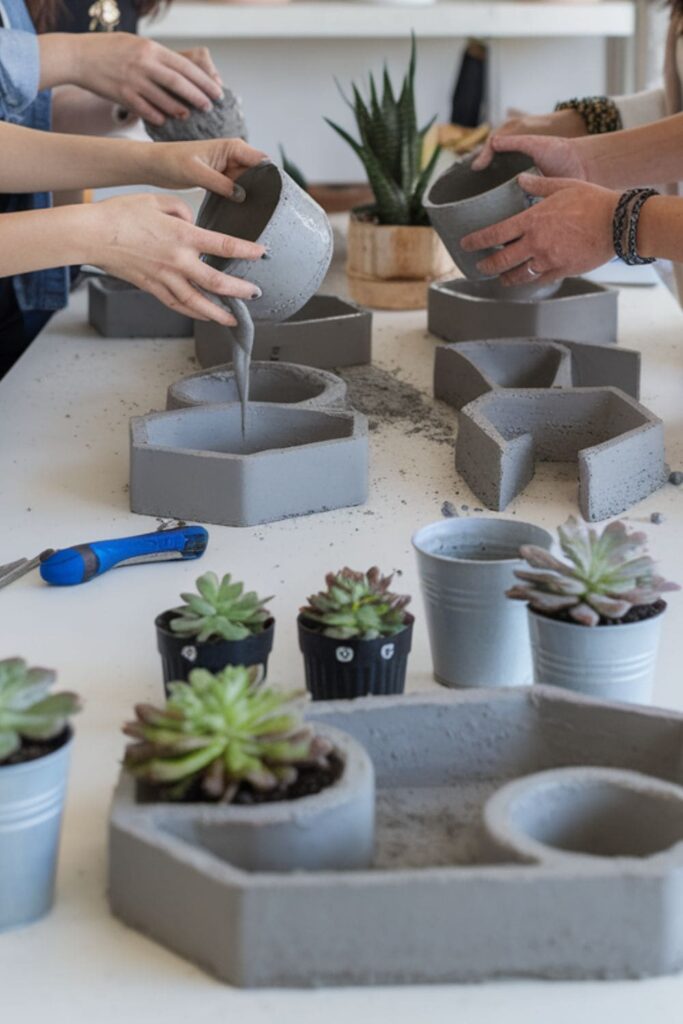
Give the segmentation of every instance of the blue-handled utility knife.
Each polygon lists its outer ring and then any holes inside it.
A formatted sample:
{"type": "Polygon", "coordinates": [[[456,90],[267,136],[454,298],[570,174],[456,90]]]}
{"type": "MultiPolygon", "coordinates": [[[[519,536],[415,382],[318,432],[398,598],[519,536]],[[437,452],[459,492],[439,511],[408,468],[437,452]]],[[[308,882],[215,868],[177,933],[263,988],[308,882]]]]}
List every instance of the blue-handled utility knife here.
{"type": "Polygon", "coordinates": [[[31,560],[24,558],[0,567],[0,589],[38,567],[42,579],[51,585],[64,586],[84,583],[112,568],[157,561],[196,559],[202,555],[207,547],[209,536],[207,530],[198,525],[189,525],[136,536],[89,542],[60,550],[47,549],[31,560]]]}

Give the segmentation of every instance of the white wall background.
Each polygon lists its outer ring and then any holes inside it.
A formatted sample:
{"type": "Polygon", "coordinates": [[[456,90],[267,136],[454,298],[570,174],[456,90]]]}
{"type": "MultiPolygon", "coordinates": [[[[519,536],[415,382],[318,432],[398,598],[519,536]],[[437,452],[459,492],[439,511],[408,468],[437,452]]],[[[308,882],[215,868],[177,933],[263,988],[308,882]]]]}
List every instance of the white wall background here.
{"type": "MultiPolygon", "coordinates": [[[[312,181],[361,180],[364,174],[354,154],[322,120],[325,115],[351,129],[353,119],[334,86],[335,75],[345,87],[350,81],[365,82],[370,69],[380,73],[385,57],[396,81],[406,67],[409,41],[376,39],[306,40],[229,40],[224,39],[173,39],[171,46],[179,50],[195,45],[208,45],[227,85],[242,96],[252,142],[275,156],[279,141],[284,144],[288,154],[312,181]]],[[[498,121],[508,107],[520,107],[535,112],[551,109],[557,99],[604,92],[606,70],[605,43],[599,39],[574,38],[570,39],[501,40],[490,46],[491,116],[498,121]]],[[[450,99],[464,43],[454,39],[423,39],[418,43],[417,109],[423,122],[436,113],[441,121],[449,118],[450,99]]]]}

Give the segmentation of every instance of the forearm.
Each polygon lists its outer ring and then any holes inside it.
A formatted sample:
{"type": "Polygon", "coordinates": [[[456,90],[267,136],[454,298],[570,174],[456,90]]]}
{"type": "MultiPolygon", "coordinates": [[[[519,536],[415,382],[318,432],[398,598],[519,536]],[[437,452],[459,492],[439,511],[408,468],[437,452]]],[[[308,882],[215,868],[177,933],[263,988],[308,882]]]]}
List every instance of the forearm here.
{"type": "Polygon", "coordinates": [[[42,132],[4,123],[0,127],[0,151],[3,155],[0,164],[0,192],[32,192],[114,186],[124,184],[153,184],[150,172],[152,144],[119,139],[101,139],[42,132]]]}
{"type": "Polygon", "coordinates": [[[643,204],[638,223],[637,240],[637,251],[640,256],[665,259],[683,263],[683,199],[676,196],[653,196],[643,204]]]}
{"type": "Polygon", "coordinates": [[[79,82],[81,69],[81,41],[78,33],[59,33],[49,32],[38,35],[38,41],[40,60],[40,89],[49,89],[63,84],[79,82]]]}
{"type": "Polygon", "coordinates": [[[134,116],[115,122],[114,118],[115,104],[94,94],[76,86],[65,85],[57,88],[53,93],[52,120],[53,131],[60,133],[87,135],[105,135],[135,122],[134,116]]]}
{"type": "Polygon", "coordinates": [[[575,144],[585,167],[588,180],[608,188],[624,188],[656,182],[673,182],[683,179],[683,114],[678,114],[651,124],[611,134],[592,136],[578,140],[575,144]]]}
{"type": "Polygon", "coordinates": [[[68,206],[52,209],[3,214],[0,218],[0,277],[4,277],[54,267],[92,262],[97,256],[97,245],[99,210],[96,204],[83,206],[68,206]]]}

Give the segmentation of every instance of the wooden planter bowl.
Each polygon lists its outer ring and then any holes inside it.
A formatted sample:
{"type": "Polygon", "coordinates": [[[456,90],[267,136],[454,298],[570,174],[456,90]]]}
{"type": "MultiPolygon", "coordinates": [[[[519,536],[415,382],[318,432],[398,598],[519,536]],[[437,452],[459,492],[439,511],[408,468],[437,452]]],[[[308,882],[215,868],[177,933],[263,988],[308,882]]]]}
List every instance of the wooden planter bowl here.
{"type": "Polygon", "coordinates": [[[428,286],[436,280],[458,276],[454,263],[433,228],[426,226],[405,226],[379,225],[352,214],[349,222],[347,271],[351,296],[357,302],[365,306],[389,309],[411,309],[426,308],[428,286]]]}

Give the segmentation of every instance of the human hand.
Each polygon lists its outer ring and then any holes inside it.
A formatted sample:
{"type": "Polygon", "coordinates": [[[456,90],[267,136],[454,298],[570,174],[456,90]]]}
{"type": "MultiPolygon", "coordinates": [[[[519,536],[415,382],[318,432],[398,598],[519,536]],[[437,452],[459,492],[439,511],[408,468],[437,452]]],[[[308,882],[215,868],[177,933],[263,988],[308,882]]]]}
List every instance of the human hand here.
{"type": "Polygon", "coordinates": [[[179,189],[198,186],[221,195],[230,196],[238,202],[244,198],[243,190],[234,180],[248,168],[261,164],[268,156],[240,139],[217,139],[188,142],[156,143],[152,145],[141,143],[141,152],[146,168],[141,179],[146,183],[162,188],[179,189]]]}
{"type": "Polygon", "coordinates": [[[222,90],[216,69],[204,47],[188,51],[189,56],[175,52],[151,40],[128,33],[82,33],[72,35],[70,45],[74,49],[73,78],[76,83],[96,94],[112,101],[155,125],[162,125],[167,117],[186,118],[192,107],[205,111],[211,109],[212,100],[220,98],[222,90]]]}
{"type": "Polygon", "coordinates": [[[614,257],[612,224],[619,193],[591,184],[574,180],[545,178],[530,174],[522,174],[518,180],[524,191],[543,200],[522,213],[463,238],[461,244],[465,251],[472,252],[499,246],[503,247],[477,264],[477,269],[488,276],[500,276],[501,284],[509,285],[545,284],[564,277],[582,275],[614,257]]]}
{"type": "Polygon", "coordinates": [[[248,300],[260,296],[260,290],[249,282],[220,272],[201,260],[201,254],[252,260],[260,259],[265,251],[264,246],[194,226],[191,210],[178,198],[166,195],[138,194],[104,200],[84,208],[89,219],[90,250],[86,261],[152,294],[171,309],[195,319],[214,321],[223,325],[234,325],[236,321],[226,308],[203,295],[200,289],[218,296],[233,296],[248,300]]]}
{"type": "Polygon", "coordinates": [[[578,137],[586,134],[585,123],[579,113],[571,108],[544,115],[520,115],[510,117],[490,135],[472,164],[472,170],[484,170],[491,162],[496,151],[495,140],[504,136],[524,136],[535,135],[568,138],[578,137]]]}
{"type": "Polygon", "coordinates": [[[214,63],[208,48],[203,46],[199,46],[184,50],[179,52],[181,56],[185,57],[204,71],[217,82],[222,90],[222,79],[214,63]]]}
{"type": "Polygon", "coordinates": [[[494,153],[509,152],[520,152],[526,154],[532,158],[537,169],[547,177],[558,177],[584,181],[589,179],[580,140],[529,135],[525,136],[503,135],[494,137],[491,143],[494,153]]]}

